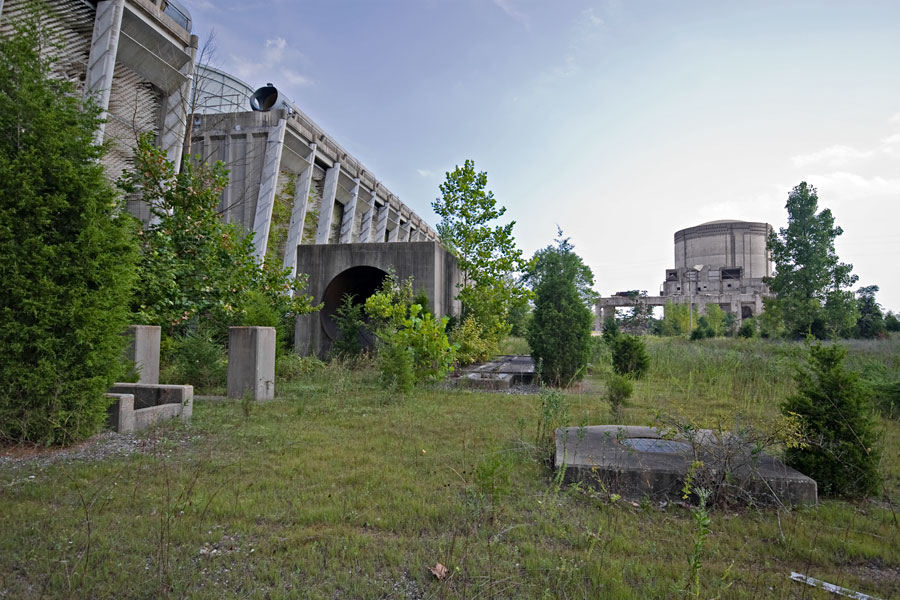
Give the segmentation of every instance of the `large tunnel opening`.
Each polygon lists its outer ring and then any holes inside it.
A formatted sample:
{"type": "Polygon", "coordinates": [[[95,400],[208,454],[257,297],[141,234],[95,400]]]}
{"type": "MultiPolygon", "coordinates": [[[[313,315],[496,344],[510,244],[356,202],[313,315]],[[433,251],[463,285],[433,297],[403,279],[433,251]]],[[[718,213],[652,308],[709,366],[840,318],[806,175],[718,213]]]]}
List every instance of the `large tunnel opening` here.
{"type": "MultiPolygon", "coordinates": [[[[321,324],[328,338],[333,341],[339,337],[339,333],[335,319],[335,313],[343,301],[345,294],[351,294],[354,305],[361,305],[380,288],[383,281],[387,276],[386,272],[375,267],[367,266],[357,266],[345,270],[332,279],[326,288],[323,297],[323,307],[320,313],[321,324]]],[[[365,348],[374,344],[374,337],[370,332],[364,331],[360,341],[365,348]]]]}

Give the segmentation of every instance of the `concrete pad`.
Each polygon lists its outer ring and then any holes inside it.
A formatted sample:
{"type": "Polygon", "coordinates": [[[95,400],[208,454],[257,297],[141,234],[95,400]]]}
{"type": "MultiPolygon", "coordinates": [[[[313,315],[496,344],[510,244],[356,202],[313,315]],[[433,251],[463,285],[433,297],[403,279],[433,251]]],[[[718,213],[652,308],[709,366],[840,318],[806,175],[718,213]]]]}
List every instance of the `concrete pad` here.
{"type": "MultiPolygon", "coordinates": [[[[559,428],[556,433],[555,467],[565,469],[564,481],[568,483],[579,481],[629,498],[680,499],[685,477],[695,456],[716,473],[724,474],[715,445],[722,444],[710,430],[700,430],[692,444],[682,436],[666,440],[658,429],[649,427],[604,425],[599,426],[559,428]]],[[[816,504],[817,489],[815,481],[766,454],[755,455],[747,449],[732,452],[728,471],[757,503],[774,503],[776,495],[781,502],[789,504],[816,504]]]]}
{"type": "Polygon", "coordinates": [[[276,329],[271,327],[229,327],[229,334],[227,380],[227,397],[238,400],[249,390],[254,400],[258,401],[274,399],[276,329]]]}

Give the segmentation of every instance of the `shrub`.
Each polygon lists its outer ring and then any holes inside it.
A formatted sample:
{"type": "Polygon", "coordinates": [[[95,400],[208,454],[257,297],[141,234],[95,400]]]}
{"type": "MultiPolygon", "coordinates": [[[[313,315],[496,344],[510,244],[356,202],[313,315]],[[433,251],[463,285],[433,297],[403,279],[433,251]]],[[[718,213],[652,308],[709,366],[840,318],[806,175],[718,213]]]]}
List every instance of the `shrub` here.
{"type": "Polygon", "coordinates": [[[787,463],[816,480],[822,494],[840,496],[865,496],[880,490],[881,481],[878,469],[880,455],[869,396],[856,373],[846,371],[842,365],[846,350],[840,345],[824,346],[817,344],[809,347],[807,365],[799,369],[795,377],[799,391],[784,402],[781,407],[783,414],[798,417],[806,445],[802,448],[789,448],[784,452],[787,463]]]}
{"type": "Polygon", "coordinates": [[[886,331],[891,332],[896,332],[900,331],[900,319],[893,312],[889,311],[884,319],[884,324],[886,331]]]}
{"type": "Polygon", "coordinates": [[[747,339],[755,337],[756,333],[756,323],[754,319],[748,318],[749,319],[744,319],[738,332],[739,337],[745,338],[747,339]]]}
{"type": "Polygon", "coordinates": [[[275,367],[275,372],[276,380],[281,381],[293,381],[322,370],[326,368],[326,364],[314,356],[302,356],[291,353],[286,353],[276,358],[275,367]]]}
{"type": "Polygon", "coordinates": [[[104,150],[92,140],[100,121],[100,110],[90,102],[82,102],[74,85],[53,73],[55,45],[40,24],[43,16],[36,9],[12,26],[13,32],[0,37],[0,266],[0,442],[67,444],[95,434],[105,421],[109,400],[103,394],[123,370],[121,357],[126,339],[121,335],[128,323],[128,300],[135,273],[134,220],[124,213],[123,204],[107,181],[99,162],[104,150]]]}
{"type": "Polygon", "coordinates": [[[364,325],[363,316],[363,305],[354,303],[354,296],[350,294],[345,294],[340,305],[335,312],[335,320],[339,334],[334,343],[333,349],[338,356],[351,357],[358,356],[364,350],[361,338],[364,325]]]}
{"type": "Polygon", "coordinates": [[[193,332],[184,336],[175,338],[171,360],[174,371],[173,376],[178,384],[189,384],[202,389],[206,389],[224,386],[226,382],[227,362],[227,353],[225,347],[210,338],[206,333],[193,332]]]}
{"type": "Polygon", "coordinates": [[[541,270],[535,290],[533,317],[527,337],[532,356],[544,382],[556,386],[567,386],[583,377],[590,353],[590,342],[593,317],[577,287],[582,268],[582,261],[573,251],[568,239],[557,239],[557,247],[549,247],[541,252],[541,270]]]}
{"type": "Polygon", "coordinates": [[[611,346],[613,369],[615,373],[637,379],[643,377],[649,369],[650,361],[644,342],[639,336],[627,335],[616,336],[611,346]]]}
{"type": "Polygon", "coordinates": [[[456,356],[460,364],[464,365],[488,360],[494,349],[494,344],[486,336],[482,328],[474,317],[469,315],[456,327],[451,330],[450,341],[457,347],[456,356]]]}
{"type": "Polygon", "coordinates": [[[625,406],[627,401],[631,396],[633,392],[633,385],[632,381],[623,376],[613,373],[607,379],[607,399],[610,405],[614,418],[620,421],[621,415],[621,409],[625,406]]]}
{"type": "Polygon", "coordinates": [[[409,347],[398,340],[381,340],[378,347],[377,364],[379,375],[379,383],[383,388],[397,392],[407,394],[411,392],[416,382],[412,354],[409,347]]]}

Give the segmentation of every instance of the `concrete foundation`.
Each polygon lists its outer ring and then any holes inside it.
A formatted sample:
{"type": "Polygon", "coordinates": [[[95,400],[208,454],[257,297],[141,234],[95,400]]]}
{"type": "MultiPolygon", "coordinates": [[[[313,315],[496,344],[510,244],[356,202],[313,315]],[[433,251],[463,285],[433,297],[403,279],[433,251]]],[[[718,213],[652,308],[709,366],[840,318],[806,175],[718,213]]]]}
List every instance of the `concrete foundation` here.
{"type": "Polygon", "coordinates": [[[309,274],[307,291],[317,303],[325,304],[320,312],[298,317],[295,329],[295,350],[301,354],[326,355],[338,333],[334,316],[345,294],[352,294],[355,303],[362,303],[379,288],[385,276],[392,270],[401,282],[412,276],[415,292],[424,291],[428,298],[430,311],[439,316],[459,313],[459,302],[455,299],[459,277],[455,258],[436,242],[301,245],[297,249],[296,272],[309,274]]]}
{"type": "Polygon", "coordinates": [[[276,330],[270,327],[230,327],[229,332],[227,382],[227,397],[232,398],[241,398],[249,391],[255,401],[269,400],[274,398],[276,330]]]}
{"type": "MultiPolygon", "coordinates": [[[[697,457],[713,470],[724,469],[716,457],[722,455],[709,445],[722,443],[709,431],[700,431],[693,446],[680,438],[664,439],[659,430],[648,427],[606,425],[599,426],[560,428],[556,433],[555,468],[565,470],[564,478],[567,483],[578,481],[614,492],[628,498],[680,499],[685,477],[697,451],[697,457]]],[[[817,488],[815,481],[766,454],[754,456],[748,447],[745,451],[731,452],[728,473],[756,503],[816,504],[817,488]]]]}
{"type": "Polygon", "coordinates": [[[138,383],[147,384],[157,384],[159,380],[159,371],[161,328],[157,326],[131,325],[126,334],[129,338],[129,344],[126,350],[126,360],[133,362],[139,375],[138,383]]]}
{"type": "Polygon", "coordinates": [[[161,385],[125,383],[115,383],[108,395],[116,400],[108,409],[108,424],[110,428],[121,433],[143,430],[161,421],[177,418],[188,420],[192,417],[193,387],[189,385],[161,385]]]}

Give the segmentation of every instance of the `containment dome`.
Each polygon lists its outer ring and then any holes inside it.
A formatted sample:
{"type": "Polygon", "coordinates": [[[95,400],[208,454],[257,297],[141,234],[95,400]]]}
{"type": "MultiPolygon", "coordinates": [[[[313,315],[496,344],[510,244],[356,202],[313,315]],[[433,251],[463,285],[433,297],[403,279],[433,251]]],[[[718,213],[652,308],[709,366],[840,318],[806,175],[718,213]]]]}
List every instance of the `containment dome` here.
{"type": "Polygon", "coordinates": [[[767,223],[730,220],[720,220],[706,223],[678,231],[674,234],[675,269],[689,269],[700,266],[728,269],[740,269],[740,278],[760,278],[773,275],[767,247],[767,239],[772,227],[767,223]]]}

